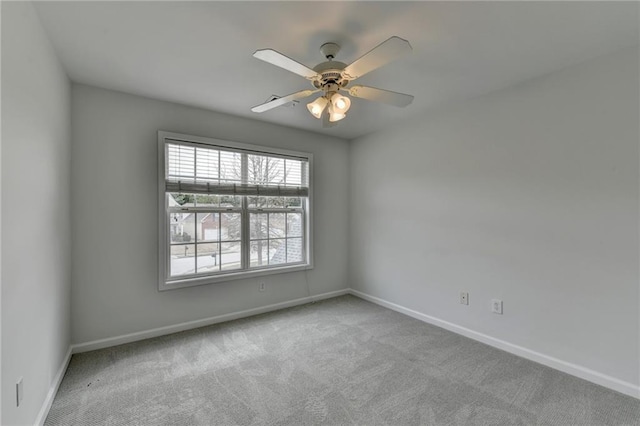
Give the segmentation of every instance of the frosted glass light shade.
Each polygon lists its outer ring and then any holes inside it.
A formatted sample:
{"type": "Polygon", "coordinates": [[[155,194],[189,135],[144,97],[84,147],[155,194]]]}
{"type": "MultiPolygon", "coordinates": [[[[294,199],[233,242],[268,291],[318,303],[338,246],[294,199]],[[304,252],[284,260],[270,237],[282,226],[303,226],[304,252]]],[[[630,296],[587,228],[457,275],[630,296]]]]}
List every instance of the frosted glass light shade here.
{"type": "Polygon", "coordinates": [[[338,94],[340,93],[335,93],[331,98],[331,104],[335,113],[344,114],[349,110],[351,103],[350,99],[348,97],[338,94]]]}
{"type": "Polygon", "coordinates": [[[322,113],[326,107],[329,101],[325,97],[321,96],[312,102],[307,104],[307,107],[309,111],[315,118],[320,119],[322,115],[322,113]]]}
{"type": "Polygon", "coordinates": [[[329,121],[332,122],[336,122],[341,120],[345,118],[346,116],[347,115],[343,113],[333,112],[330,111],[329,114],[329,121]]]}

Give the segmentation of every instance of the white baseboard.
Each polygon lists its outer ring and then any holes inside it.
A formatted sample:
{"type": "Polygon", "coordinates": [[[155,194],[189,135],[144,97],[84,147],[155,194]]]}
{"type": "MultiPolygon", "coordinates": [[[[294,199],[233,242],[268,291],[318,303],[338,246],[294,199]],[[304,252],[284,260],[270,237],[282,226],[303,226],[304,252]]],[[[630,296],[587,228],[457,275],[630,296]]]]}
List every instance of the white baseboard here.
{"type": "Polygon", "coordinates": [[[350,289],[350,294],[425,322],[448,330],[453,332],[535,362],[594,383],[633,397],[640,399],[640,386],[635,385],[596,371],[531,350],[443,320],[416,311],[354,289],[350,289]]]}
{"type": "Polygon", "coordinates": [[[100,349],[123,344],[174,333],[206,326],[260,314],[339,296],[349,294],[349,288],[301,298],[237,312],[212,317],[173,325],[146,330],[118,336],[76,344],[72,345],[72,353],[80,353],[100,349]]]}
{"type": "Polygon", "coordinates": [[[71,345],[66,354],[64,359],[57,372],[53,382],[51,385],[44,402],[34,424],[37,426],[42,426],[44,423],[51,407],[59,387],[61,383],[70,361],[72,353],[71,345]]]}

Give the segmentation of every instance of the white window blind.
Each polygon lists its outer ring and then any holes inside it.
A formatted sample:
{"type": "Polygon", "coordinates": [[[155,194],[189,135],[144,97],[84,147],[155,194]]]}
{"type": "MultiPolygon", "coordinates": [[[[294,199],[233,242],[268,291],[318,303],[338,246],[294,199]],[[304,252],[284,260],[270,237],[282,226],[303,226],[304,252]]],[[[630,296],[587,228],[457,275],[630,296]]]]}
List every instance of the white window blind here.
{"type": "Polygon", "coordinates": [[[308,172],[308,159],[272,154],[258,153],[253,151],[193,143],[176,141],[166,143],[165,182],[165,191],[221,195],[269,196],[286,197],[307,197],[309,193],[308,172]]]}

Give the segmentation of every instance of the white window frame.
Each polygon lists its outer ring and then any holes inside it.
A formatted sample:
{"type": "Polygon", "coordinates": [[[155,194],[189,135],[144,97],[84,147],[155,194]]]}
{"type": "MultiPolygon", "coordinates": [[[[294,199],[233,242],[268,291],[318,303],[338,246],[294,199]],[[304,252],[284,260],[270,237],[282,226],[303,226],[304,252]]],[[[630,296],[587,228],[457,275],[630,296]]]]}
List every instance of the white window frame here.
{"type": "MultiPolygon", "coordinates": [[[[217,139],[163,131],[158,131],[158,207],[159,215],[158,219],[159,229],[158,257],[159,267],[159,290],[161,291],[229,281],[313,269],[313,154],[309,153],[282,149],[217,139]],[[306,263],[259,269],[245,269],[240,271],[236,270],[217,274],[212,276],[192,277],[182,279],[178,278],[170,278],[169,272],[170,262],[168,257],[170,244],[169,225],[169,213],[165,188],[165,159],[167,141],[181,141],[256,152],[260,153],[299,157],[306,159],[308,163],[308,178],[309,192],[304,209],[306,213],[304,220],[305,235],[304,241],[305,247],[306,263]]],[[[242,244],[249,241],[249,233],[246,225],[243,229],[242,244]]],[[[249,211],[244,203],[243,211],[249,211]]]]}

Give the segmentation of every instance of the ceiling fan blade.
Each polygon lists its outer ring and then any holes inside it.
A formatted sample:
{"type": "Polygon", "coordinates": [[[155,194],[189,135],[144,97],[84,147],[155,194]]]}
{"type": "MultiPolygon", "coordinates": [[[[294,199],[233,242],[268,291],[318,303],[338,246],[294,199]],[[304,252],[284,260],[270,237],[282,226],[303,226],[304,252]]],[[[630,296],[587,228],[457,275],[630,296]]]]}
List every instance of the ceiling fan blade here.
{"type": "Polygon", "coordinates": [[[408,41],[394,35],[346,67],[342,72],[343,77],[353,80],[362,76],[369,72],[374,70],[412,51],[412,48],[408,41]]]}
{"type": "Polygon", "coordinates": [[[302,64],[272,49],[263,49],[261,50],[257,50],[253,55],[254,57],[304,77],[311,80],[315,79],[320,77],[318,73],[302,64]]]}
{"type": "Polygon", "coordinates": [[[302,99],[307,97],[319,91],[320,90],[304,90],[282,97],[276,99],[251,108],[251,111],[258,113],[261,113],[274,108],[296,100],[302,99]]]}
{"type": "Polygon", "coordinates": [[[380,102],[400,107],[404,107],[412,103],[414,96],[405,94],[381,89],[365,86],[358,85],[351,87],[348,91],[351,96],[368,100],[380,102]]]}

